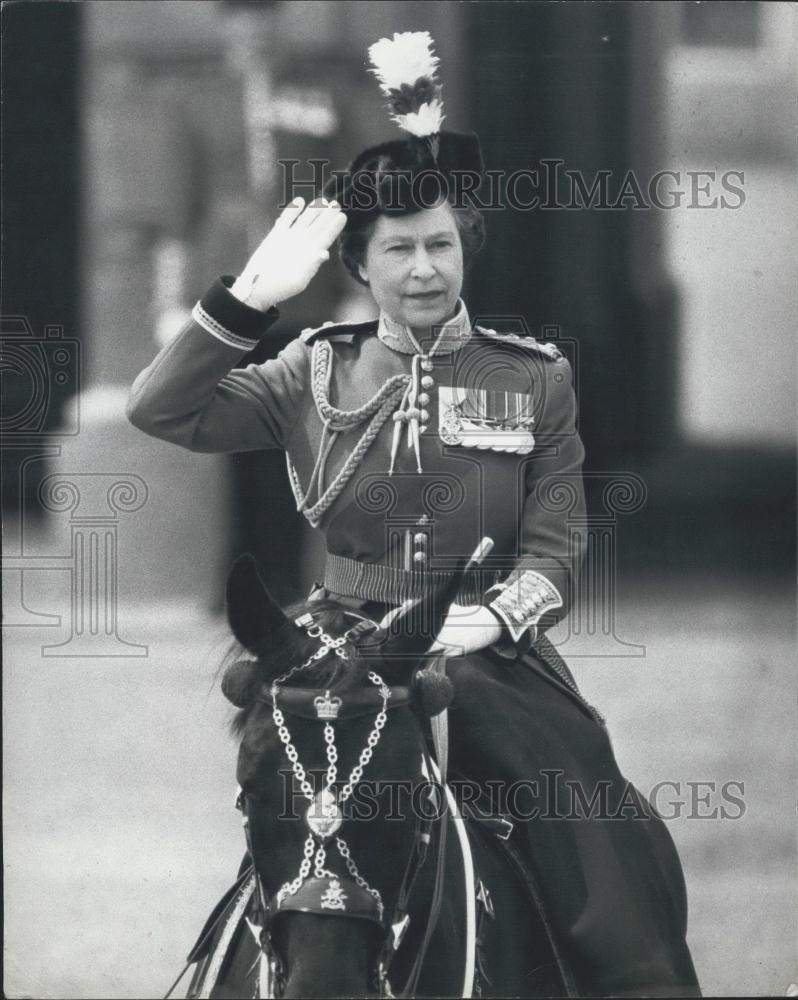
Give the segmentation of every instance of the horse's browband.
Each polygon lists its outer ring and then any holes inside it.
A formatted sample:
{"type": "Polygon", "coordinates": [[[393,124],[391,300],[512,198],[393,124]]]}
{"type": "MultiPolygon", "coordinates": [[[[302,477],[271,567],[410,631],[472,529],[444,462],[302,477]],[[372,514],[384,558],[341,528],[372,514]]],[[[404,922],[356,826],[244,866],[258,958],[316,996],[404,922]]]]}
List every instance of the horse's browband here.
{"type": "MultiPolygon", "coordinates": [[[[333,721],[353,718],[374,713],[382,707],[383,700],[378,688],[364,688],[335,693],[321,689],[311,689],[292,687],[280,687],[278,695],[279,708],[285,713],[312,720],[333,721]]],[[[388,709],[409,705],[412,700],[412,689],[408,686],[394,686],[389,689],[391,693],[387,703],[388,709]]],[[[257,699],[271,706],[275,703],[269,685],[263,685],[257,699]]]]}

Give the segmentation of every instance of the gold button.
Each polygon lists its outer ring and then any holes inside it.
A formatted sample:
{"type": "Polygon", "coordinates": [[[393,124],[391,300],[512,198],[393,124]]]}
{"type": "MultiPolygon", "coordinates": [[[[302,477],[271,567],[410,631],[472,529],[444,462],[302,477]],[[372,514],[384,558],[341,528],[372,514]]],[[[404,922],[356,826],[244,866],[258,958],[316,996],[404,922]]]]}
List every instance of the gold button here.
{"type": "Polygon", "coordinates": [[[428,359],[423,359],[421,362],[421,368],[425,371],[433,371],[433,362],[428,359]]]}
{"type": "Polygon", "coordinates": [[[420,419],[422,423],[426,423],[429,421],[430,417],[429,411],[425,409],[421,409],[420,414],[420,419]]]}
{"type": "Polygon", "coordinates": [[[430,399],[429,395],[426,393],[421,393],[418,398],[418,401],[421,406],[425,406],[429,403],[430,399]]]}
{"type": "Polygon", "coordinates": [[[426,545],[427,537],[426,533],[421,532],[414,534],[414,542],[418,545],[426,545]]]}
{"type": "Polygon", "coordinates": [[[414,561],[418,563],[423,563],[426,559],[426,554],[423,552],[416,552],[413,557],[414,561]]]}
{"type": "Polygon", "coordinates": [[[434,377],[426,375],[421,378],[421,384],[423,389],[429,389],[433,387],[434,383],[434,377]]]}

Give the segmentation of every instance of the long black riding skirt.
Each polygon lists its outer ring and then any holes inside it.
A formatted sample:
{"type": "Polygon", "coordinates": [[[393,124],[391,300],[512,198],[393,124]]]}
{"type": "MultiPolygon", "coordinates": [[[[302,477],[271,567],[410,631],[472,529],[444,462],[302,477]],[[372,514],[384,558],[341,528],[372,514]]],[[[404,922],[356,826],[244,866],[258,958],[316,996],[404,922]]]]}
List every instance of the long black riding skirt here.
{"type": "Polygon", "coordinates": [[[510,816],[515,824],[513,836],[536,874],[551,923],[581,991],[592,995],[699,996],[697,978],[685,939],[687,906],[683,873],[675,847],[662,819],[619,771],[606,730],[591,708],[533,653],[513,661],[487,650],[448,662],[448,672],[455,686],[455,699],[450,711],[450,771],[487,790],[481,802],[510,816]]]}

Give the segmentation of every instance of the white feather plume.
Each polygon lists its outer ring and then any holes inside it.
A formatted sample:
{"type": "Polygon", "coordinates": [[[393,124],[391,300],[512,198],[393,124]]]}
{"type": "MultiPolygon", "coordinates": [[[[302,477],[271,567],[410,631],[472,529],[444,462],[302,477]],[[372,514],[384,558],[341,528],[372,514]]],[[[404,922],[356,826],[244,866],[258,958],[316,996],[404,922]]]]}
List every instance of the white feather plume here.
{"type": "Polygon", "coordinates": [[[369,47],[369,57],[373,67],[371,71],[378,79],[382,93],[390,99],[391,117],[402,129],[418,137],[425,137],[440,131],[444,118],[440,87],[435,77],[439,59],[433,52],[433,40],[428,31],[394,33],[393,39],[383,38],[369,47]]]}
{"type": "Polygon", "coordinates": [[[393,39],[383,38],[369,47],[369,57],[383,93],[389,97],[391,90],[399,90],[403,84],[411,85],[421,77],[428,77],[433,80],[439,60],[432,52],[433,40],[428,31],[394,33],[393,39]]]}
{"type": "Polygon", "coordinates": [[[404,130],[418,137],[425,137],[440,131],[444,116],[442,112],[442,102],[438,99],[422,104],[416,112],[405,114],[394,114],[390,117],[404,130]]]}

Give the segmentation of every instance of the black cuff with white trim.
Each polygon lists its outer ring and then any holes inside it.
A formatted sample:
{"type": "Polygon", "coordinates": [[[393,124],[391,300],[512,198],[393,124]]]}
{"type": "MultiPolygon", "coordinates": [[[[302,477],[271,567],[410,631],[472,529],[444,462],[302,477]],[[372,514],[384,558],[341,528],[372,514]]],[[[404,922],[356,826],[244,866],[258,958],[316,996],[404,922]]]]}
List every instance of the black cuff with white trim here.
{"type": "Polygon", "coordinates": [[[233,276],[223,276],[215,281],[210,288],[192,310],[192,318],[207,332],[228,345],[246,351],[252,350],[267,331],[279,319],[279,311],[275,306],[264,312],[245,304],[228,290],[235,280],[233,276]]]}

